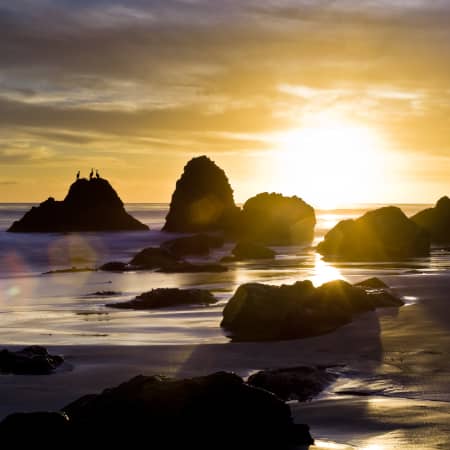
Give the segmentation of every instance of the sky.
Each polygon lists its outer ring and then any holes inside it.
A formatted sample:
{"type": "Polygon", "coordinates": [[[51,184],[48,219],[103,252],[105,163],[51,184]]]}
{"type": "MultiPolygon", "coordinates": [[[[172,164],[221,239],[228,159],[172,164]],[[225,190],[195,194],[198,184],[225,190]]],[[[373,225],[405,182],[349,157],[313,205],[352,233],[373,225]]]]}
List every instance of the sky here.
{"type": "Polygon", "coordinates": [[[205,153],[226,171],[239,203],[261,191],[273,191],[298,195],[316,206],[347,204],[352,202],[403,203],[432,203],[450,191],[450,5],[447,0],[277,0],[24,0],[0,1],[0,202],[43,201],[49,196],[63,198],[78,169],[87,177],[92,166],[113,184],[125,202],[168,202],[178,177],[188,159],[205,153]]]}

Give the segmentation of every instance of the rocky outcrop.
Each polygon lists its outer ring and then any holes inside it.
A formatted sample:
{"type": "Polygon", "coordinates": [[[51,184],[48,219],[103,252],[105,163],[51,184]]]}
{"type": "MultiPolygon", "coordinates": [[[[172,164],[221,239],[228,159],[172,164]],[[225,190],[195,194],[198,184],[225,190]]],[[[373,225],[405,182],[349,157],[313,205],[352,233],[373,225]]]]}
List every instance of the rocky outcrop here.
{"type": "MultiPolygon", "coordinates": [[[[307,425],[294,425],[289,406],[270,392],[247,385],[238,375],[221,372],[207,376],[181,380],[177,380],[154,376],[138,376],[125,383],[96,395],[85,396],[62,408],[68,419],[67,423],[58,417],[26,414],[10,416],[0,424],[0,432],[4,442],[13,436],[15,445],[27,438],[25,430],[38,428],[35,423],[44,424],[41,431],[46,431],[51,423],[56,423],[57,436],[64,442],[86,443],[104,446],[105,442],[121,442],[125,439],[144,443],[150,438],[153,443],[163,443],[164,448],[224,449],[228,448],[289,449],[296,445],[308,445],[313,444],[307,425]]],[[[48,445],[50,433],[43,432],[33,434],[34,445],[48,445]]]]}
{"type": "Polygon", "coordinates": [[[226,230],[235,223],[239,210],[234,203],[233,192],[224,171],[206,156],[202,156],[193,159],[188,162],[181,177],[176,184],[176,188],[173,194],[168,215],[163,230],[171,232],[196,232],[226,230]]]}
{"type": "Polygon", "coordinates": [[[232,254],[234,255],[234,260],[261,259],[274,259],[276,254],[273,250],[262,245],[251,242],[238,242],[232,250],[232,254]]]}
{"type": "Polygon", "coordinates": [[[107,306],[122,309],[155,309],[176,306],[205,305],[209,305],[218,301],[209,291],[198,289],[158,288],[144,293],[138,296],[133,300],[125,302],[108,304],[107,306]]]}
{"type": "Polygon", "coordinates": [[[183,237],[167,241],[160,246],[176,257],[182,257],[192,255],[208,255],[212,249],[219,248],[224,245],[224,239],[222,236],[207,234],[199,234],[191,236],[183,237]]]}
{"type": "Polygon", "coordinates": [[[312,241],[316,222],[315,213],[313,208],[301,199],[295,196],[291,197],[286,197],[280,194],[272,193],[261,193],[254,197],[247,200],[243,207],[239,227],[236,231],[237,235],[243,240],[249,240],[266,245],[290,245],[306,243],[312,241]]]}
{"type": "Polygon", "coordinates": [[[61,356],[54,355],[50,355],[44,347],[33,345],[16,352],[5,350],[0,351],[0,372],[5,373],[35,375],[43,375],[52,373],[56,368],[62,364],[64,360],[61,356]]]}
{"type": "Polygon", "coordinates": [[[90,180],[80,179],[72,184],[67,195],[63,201],[55,201],[52,197],[45,201],[37,207],[33,207],[18,221],[14,222],[8,231],[13,232],[72,232],[95,231],[126,231],[148,230],[148,227],[137,220],[127,213],[121,200],[107,180],[100,178],[94,178],[90,180]]]}
{"type": "Polygon", "coordinates": [[[294,339],[323,334],[331,331],[351,321],[358,314],[373,310],[378,307],[392,306],[397,307],[404,303],[385,290],[366,291],[353,286],[342,280],[333,281],[316,288],[309,280],[298,282],[292,285],[275,286],[256,283],[245,284],[240,286],[224,308],[221,326],[228,331],[233,340],[249,341],[294,339]]]}
{"type": "Polygon", "coordinates": [[[331,230],[327,233],[324,239],[317,247],[317,251],[329,259],[341,259],[360,261],[388,260],[429,255],[430,243],[429,234],[411,220],[397,207],[384,207],[367,213],[357,220],[345,220],[340,222],[331,230]]]}
{"type": "Polygon", "coordinates": [[[436,244],[446,244],[450,243],[450,199],[446,196],[441,198],[433,208],[426,209],[413,216],[411,220],[429,232],[432,242],[436,244]]]}
{"type": "Polygon", "coordinates": [[[291,400],[295,400],[303,402],[311,400],[322,392],[326,388],[338,378],[336,374],[329,372],[325,367],[317,367],[302,366],[296,367],[261,371],[254,374],[249,377],[247,383],[253,386],[264,389],[275,394],[280,398],[286,401],[291,400]]]}

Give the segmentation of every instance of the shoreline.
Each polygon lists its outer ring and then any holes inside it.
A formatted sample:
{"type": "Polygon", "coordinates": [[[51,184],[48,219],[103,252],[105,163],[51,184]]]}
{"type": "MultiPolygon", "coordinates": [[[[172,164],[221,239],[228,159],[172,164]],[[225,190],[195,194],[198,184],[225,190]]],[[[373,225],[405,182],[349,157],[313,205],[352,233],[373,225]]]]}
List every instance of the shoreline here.
{"type": "MultiPolygon", "coordinates": [[[[450,316],[447,293],[450,289],[450,272],[443,272],[430,275],[402,275],[382,276],[396,294],[412,299],[410,304],[399,309],[384,309],[360,316],[351,323],[329,334],[300,340],[256,343],[236,343],[188,345],[151,345],[145,346],[123,345],[91,345],[47,346],[50,353],[63,354],[66,360],[65,366],[52,375],[42,376],[1,375],[0,380],[0,418],[17,411],[56,410],[85,394],[98,392],[121,383],[138,374],[150,375],[159,374],[180,378],[203,375],[222,370],[232,371],[244,377],[257,370],[305,365],[335,366],[341,377],[332,387],[312,402],[293,404],[292,409],[297,421],[310,424],[312,434],[319,442],[318,448],[326,448],[326,441],[346,444],[362,448],[384,442],[388,445],[380,448],[392,449],[401,444],[403,448],[426,449],[426,441],[432,429],[436,435],[433,442],[450,444],[450,437],[445,440],[446,426],[443,417],[450,415],[450,316]],[[344,391],[347,395],[337,395],[338,390],[344,391]]],[[[10,350],[21,347],[6,345],[10,350]]]]}

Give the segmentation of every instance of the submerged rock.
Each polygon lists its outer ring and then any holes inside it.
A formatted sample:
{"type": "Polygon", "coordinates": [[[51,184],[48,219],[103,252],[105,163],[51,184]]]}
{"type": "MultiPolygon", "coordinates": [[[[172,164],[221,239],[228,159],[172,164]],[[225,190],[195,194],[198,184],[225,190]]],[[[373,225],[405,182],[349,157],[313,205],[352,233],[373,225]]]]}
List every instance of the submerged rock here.
{"type": "Polygon", "coordinates": [[[173,256],[170,252],[162,248],[156,247],[150,247],[144,249],[137,254],[133,257],[129,264],[140,268],[148,270],[171,266],[179,262],[178,257],[173,256]]]}
{"type": "Polygon", "coordinates": [[[161,247],[177,257],[181,257],[191,255],[208,255],[212,249],[219,248],[224,245],[224,240],[222,236],[207,234],[199,234],[191,236],[178,238],[164,242],[161,247]]]}
{"type": "Polygon", "coordinates": [[[357,220],[345,220],[340,222],[331,230],[327,233],[324,239],[317,247],[317,251],[327,258],[334,259],[343,259],[360,261],[385,260],[424,256],[429,255],[430,243],[429,234],[411,220],[397,207],[384,207],[367,213],[357,220]]]}
{"type": "Polygon", "coordinates": [[[51,270],[43,273],[43,275],[61,274],[68,273],[88,272],[92,272],[96,271],[96,269],[91,267],[70,267],[72,268],[61,269],[51,270]]]}
{"type": "Polygon", "coordinates": [[[413,216],[411,220],[429,232],[433,243],[440,244],[450,243],[450,199],[446,196],[441,198],[433,208],[426,209],[413,216]]]}
{"type": "Polygon", "coordinates": [[[377,277],[373,277],[368,279],[367,279],[357,283],[353,286],[364,288],[373,289],[383,289],[388,288],[388,285],[378,278],[377,277]]]}
{"type": "Polygon", "coordinates": [[[187,262],[179,262],[172,265],[162,267],[157,271],[165,273],[220,273],[228,271],[227,267],[223,265],[215,263],[207,263],[195,264],[187,262]]]}
{"type": "Polygon", "coordinates": [[[199,305],[209,305],[218,301],[209,291],[198,289],[158,288],[144,293],[138,296],[134,299],[126,302],[109,304],[106,306],[122,309],[152,309],[169,307],[174,306],[199,305]]]}
{"type": "Polygon", "coordinates": [[[51,197],[37,207],[33,207],[18,221],[14,222],[8,231],[13,232],[67,232],[100,231],[148,230],[148,227],[137,220],[127,213],[121,200],[107,180],[100,178],[88,179],[79,179],[72,184],[67,195],[63,201],[56,201],[51,197]]]}
{"type": "Polygon", "coordinates": [[[173,194],[169,210],[163,230],[171,232],[195,232],[225,230],[229,228],[235,221],[239,211],[234,202],[232,190],[224,171],[206,156],[201,156],[190,160],[185,167],[181,178],[177,181],[175,190],[173,194]]]}
{"type": "Polygon", "coordinates": [[[138,376],[116,387],[108,389],[97,395],[87,395],[64,407],[64,416],[60,417],[55,413],[16,414],[8,417],[0,424],[1,437],[14,437],[14,443],[19,444],[31,438],[27,430],[40,430],[32,435],[34,445],[49,445],[49,436],[58,438],[58,442],[75,442],[103,445],[107,442],[122,442],[124,438],[143,443],[151,437],[152,442],[163,443],[164,448],[199,448],[204,449],[249,448],[287,450],[296,445],[312,445],[313,441],[307,426],[294,424],[289,406],[270,392],[247,385],[239,376],[230,373],[220,372],[212,375],[182,380],[169,379],[157,376],[138,376]],[[53,432],[45,432],[54,427],[53,432]]]}
{"type": "Polygon", "coordinates": [[[329,372],[326,368],[320,367],[315,367],[302,366],[296,367],[261,371],[254,374],[249,377],[247,382],[251,385],[272,392],[285,401],[292,400],[297,400],[302,402],[311,400],[323,391],[323,390],[337,379],[337,375],[329,372]]]}
{"type": "Polygon", "coordinates": [[[378,307],[392,306],[397,307],[403,304],[401,300],[384,291],[367,292],[342,280],[336,280],[315,288],[310,280],[298,282],[292,285],[275,286],[256,283],[245,284],[240,286],[224,308],[221,326],[229,332],[234,340],[245,340],[249,341],[293,339],[323,334],[331,331],[351,321],[357,314],[373,310],[378,307]]]}
{"type": "Polygon", "coordinates": [[[240,222],[239,228],[236,233],[242,240],[249,240],[267,245],[290,245],[310,242],[313,238],[316,221],[314,209],[301,199],[295,196],[291,197],[286,197],[280,194],[272,193],[261,193],[246,201],[243,207],[240,222]]]}
{"type": "Polygon", "coordinates": [[[99,270],[103,271],[116,272],[123,272],[129,270],[129,267],[127,263],[116,261],[111,261],[113,262],[108,262],[99,267],[99,270]]]}
{"type": "Polygon", "coordinates": [[[54,355],[50,355],[44,347],[34,345],[25,348],[19,351],[15,351],[4,350],[0,351],[0,372],[5,373],[35,375],[43,375],[52,373],[58,366],[62,364],[64,360],[61,356],[54,355]]]}
{"type": "Polygon", "coordinates": [[[233,248],[232,253],[237,260],[254,259],[273,259],[276,254],[273,250],[262,245],[251,242],[240,242],[233,248]]]}

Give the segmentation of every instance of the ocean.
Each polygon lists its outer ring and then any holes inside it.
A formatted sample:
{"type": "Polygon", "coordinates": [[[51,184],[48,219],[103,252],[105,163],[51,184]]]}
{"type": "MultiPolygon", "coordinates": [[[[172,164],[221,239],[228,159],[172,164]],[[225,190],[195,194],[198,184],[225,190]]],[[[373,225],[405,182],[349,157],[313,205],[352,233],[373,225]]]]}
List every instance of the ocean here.
{"type": "MultiPolygon", "coordinates": [[[[44,274],[48,271],[73,267],[94,268],[108,261],[126,261],[143,248],[157,245],[175,236],[160,231],[168,210],[168,204],[126,204],[127,211],[150,227],[151,231],[114,233],[70,233],[18,234],[5,231],[13,221],[21,217],[32,205],[28,204],[0,204],[0,315],[1,319],[0,340],[2,344],[28,344],[39,343],[43,345],[110,344],[183,344],[229,342],[219,326],[223,306],[240,284],[248,282],[263,282],[275,284],[290,283],[303,279],[310,279],[317,285],[336,278],[352,279],[364,276],[399,273],[406,270],[436,271],[450,269],[450,260],[447,252],[434,251],[431,257],[397,263],[357,264],[332,265],[324,262],[311,248],[293,247],[276,247],[277,259],[271,263],[257,261],[236,263],[226,273],[180,274],[165,274],[154,272],[134,272],[122,274],[95,272],[44,274]],[[107,303],[128,300],[143,292],[159,287],[199,287],[209,289],[220,299],[213,307],[172,308],[156,311],[122,311],[108,308],[107,303]],[[92,294],[104,290],[117,292],[107,298],[92,294]]],[[[359,216],[379,205],[357,205],[344,209],[317,211],[316,243],[340,220],[359,216]]],[[[207,260],[217,260],[230,252],[231,246],[227,245],[208,256],[207,260]]],[[[398,205],[410,216],[428,205],[398,205]]]]}

